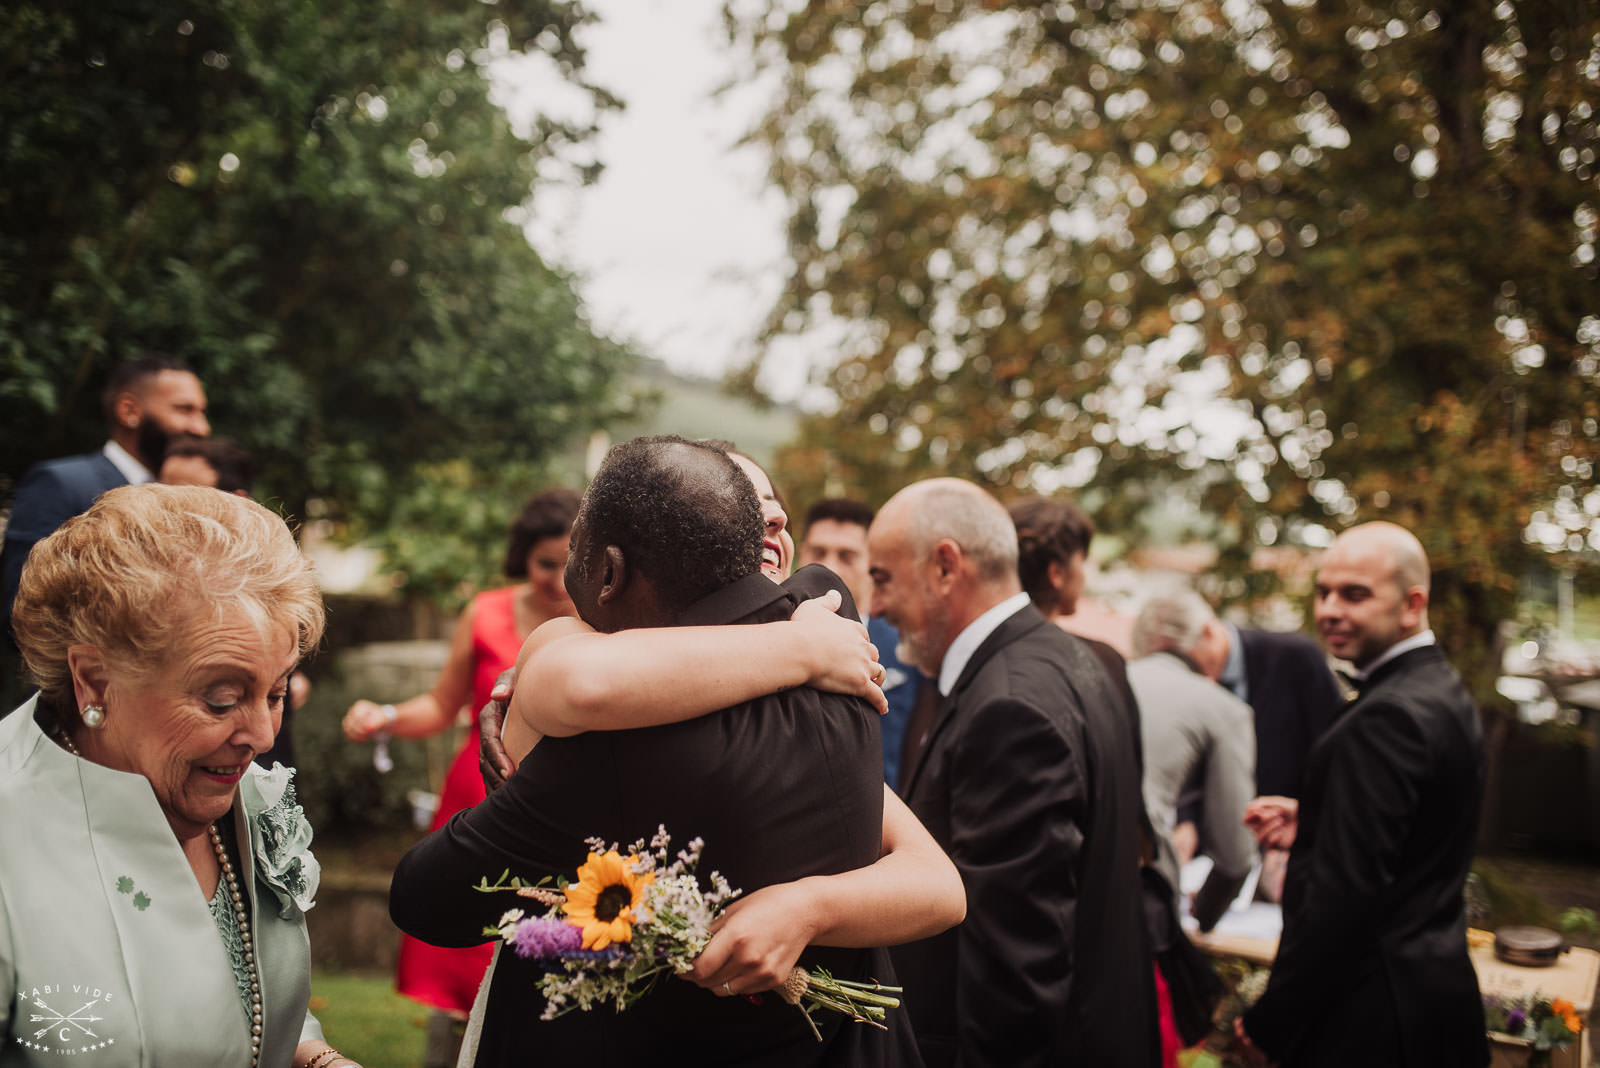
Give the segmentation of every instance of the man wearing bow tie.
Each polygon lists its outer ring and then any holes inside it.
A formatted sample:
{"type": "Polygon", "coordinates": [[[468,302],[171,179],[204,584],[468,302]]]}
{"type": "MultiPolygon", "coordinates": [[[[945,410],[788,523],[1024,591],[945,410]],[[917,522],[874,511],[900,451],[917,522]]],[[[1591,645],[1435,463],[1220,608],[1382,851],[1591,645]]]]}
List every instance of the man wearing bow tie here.
{"type": "Polygon", "coordinates": [[[1429,570],[1423,547],[1410,532],[1390,523],[1370,523],[1350,529],[1336,540],[1322,562],[1315,588],[1315,620],[1327,650],[1355,666],[1361,692],[1311,751],[1302,799],[1260,798],[1247,808],[1246,822],[1265,845],[1292,846],[1283,896],[1284,927],[1267,991],[1240,1022],[1239,1034],[1267,1057],[1290,1068],[1363,1062],[1397,1066],[1480,1066],[1489,1063],[1479,987],[1467,951],[1463,888],[1473,851],[1484,784],[1483,740],[1476,706],[1435,642],[1427,617],[1429,570]]]}

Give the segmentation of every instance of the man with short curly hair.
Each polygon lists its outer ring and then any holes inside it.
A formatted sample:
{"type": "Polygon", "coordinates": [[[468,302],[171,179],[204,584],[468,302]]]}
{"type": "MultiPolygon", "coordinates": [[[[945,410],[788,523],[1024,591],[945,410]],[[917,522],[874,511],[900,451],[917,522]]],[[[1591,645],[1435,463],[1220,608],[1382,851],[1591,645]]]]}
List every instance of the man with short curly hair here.
{"type": "MultiPolygon", "coordinates": [[[[478,874],[508,872],[529,879],[572,873],[583,860],[589,835],[625,844],[666,826],[678,843],[702,836],[706,869],[717,869],[747,895],[774,884],[866,867],[881,856],[883,804],[877,713],[867,701],[797,685],[687,721],[642,728],[543,737],[505,784],[415,847],[397,868],[390,898],[391,915],[404,931],[437,945],[479,944],[507,905],[471,888],[478,874]]],[[[658,436],[614,447],[585,494],[572,534],[566,585],[583,621],[598,631],[788,620],[801,599],[835,589],[848,612],[854,605],[836,577],[812,567],[780,586],[761,572],[765,523],[752,481],[724,451],[705,444],[658,436]]],[[[904,1013],[890,1014],[888,1033],[852,1023],[835,1014],[817,1015],[820,1043],[797,1010],[771,994],[755,1004],[724,982],[720,997],[687,982],[664,980],[626,1012],[576,1012],[541,1022],[540,964],[502,951],[488,986],[476,1065],[595,1060],[610,1064],[661,1058],[663,1049],[694,1063],[794,1065],[888,1065],[914,1063],[914,1044],[904,1013]]],[[[841,976],[882,978],[892,972],[885,950],[812,947],[800,959],[841,976]]]]}

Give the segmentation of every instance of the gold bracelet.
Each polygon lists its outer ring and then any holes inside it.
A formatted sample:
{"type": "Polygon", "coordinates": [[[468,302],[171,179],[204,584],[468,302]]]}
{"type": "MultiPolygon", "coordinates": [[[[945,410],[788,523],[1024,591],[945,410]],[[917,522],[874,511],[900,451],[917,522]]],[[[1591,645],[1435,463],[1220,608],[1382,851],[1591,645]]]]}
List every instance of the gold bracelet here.
{"type": "Polygon", "coordinates": [[[330,1046],[329,1048],[306,1062],[304,1068],[321,1068],[333,1059],[338,1059],[344,1057],[340,1052],[330,1046]]]}

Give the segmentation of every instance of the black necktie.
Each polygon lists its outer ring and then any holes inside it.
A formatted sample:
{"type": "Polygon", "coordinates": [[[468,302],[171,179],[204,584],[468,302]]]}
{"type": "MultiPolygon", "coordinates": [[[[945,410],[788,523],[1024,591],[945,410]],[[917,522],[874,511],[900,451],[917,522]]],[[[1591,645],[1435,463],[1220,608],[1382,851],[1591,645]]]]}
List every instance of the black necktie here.
{"type": "Polygon", "coordinates": [[[920,675],[917,679],[919,686],[902,744],[902,755],[899,767],[900,784],[903,788],[921,755],[927,736],[934,724],[941,699],[936,680],[920,675]]]}

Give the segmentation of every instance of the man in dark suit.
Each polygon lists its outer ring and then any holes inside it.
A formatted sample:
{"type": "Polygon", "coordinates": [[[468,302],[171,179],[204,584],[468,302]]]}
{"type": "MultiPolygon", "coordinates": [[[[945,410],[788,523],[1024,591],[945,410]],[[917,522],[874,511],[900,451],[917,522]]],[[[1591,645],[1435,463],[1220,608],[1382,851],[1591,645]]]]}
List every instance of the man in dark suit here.
{"type": "MultiPolygon", "coordinates": [[[[1255,744],[1255,796],[1300,797],[1309,751],[1334,720],[1345,702],[1322,650],[1304,635],[1237,627],[1208,613],[1208,619],[1187,655],[1199,671],[1252,707],[1255,744]]],[[[1181,864],[1197,851],[1210,851],[1217,843],[1198,839],[1197,827],[1206,821],[1198,782],[1189,783],[1181,800],[1173,838],[1181,864]]],[[[1282,851],[1268,850],[1264,858],[1261,891],[1270,900],[1277,900],[1285,858],[1282,851]]]]}
{"type": "Polygon", "coordinates": [[[110,438],[99,452],[42,462],[30,468],[19,481],[7,523],[0,566],[3,577],[3,633],[10,639],[10,615],[22,568],[34,544],[50,534],[66,520],[87,510],[100,494],[116,486],[154,481],[170,437],[181,433],[203,438],[211,432],[206,417],[206,398],[199,380],[188,368],[164,356],[146,355],[121,364],[113,371],[102,397],[110,438]]]}
{"type": "MultiPolygon", "coordinates": [[[[570,876],[586,857],[585,839],[593,835],[626,845],[664,825],[680,845],[693,836],[705,839],[702,874],[715,868],[748,894],[768,885],[864,867],[879,858],[883,796],[876,712],[866,701],[800,687],[685,722],[652,728],[544,738],[503,787],[416,846],[396,868],[390,913],[403,930],[437,945],[476,944],[509,903],[471,889],[481,875],[570,876]]],[[[723,451],[690,442],[643,440],[615,447],[592,482],[573,530],[566,582],[582,618],[597,629],[771,621],[789,618],[801,598],[840,589],[845,613],[855,609],[841,583],[823,568],[808,568],[782,587],[760,574],[764,519],[749,480],[723,451]]],[[[758,1005],[669,978],[626,1012],[574,1012],[543,1023],[535,964],[502,952],[489,988],[477,1064],[498,1065],[566,1061],[610,1064],[661,1058],[662,1050],[699,1064],[836,1065],[916,1063],[905,1013],[891,1010],[887,1034],[828,1012],[816,1017],[824,1041],[817,1042],[799,1011],[769,993],[758,1005]]],[[[886,951],[812,948],[800,960],[844,978],[892,978],[886,951]]]]}
{"type": "Polygon", "coordinates": [[[1332,724],[1344,701],[1323,651],[1303,635],[1237,627],[1211,616],[1188,654],[1201,672],[1251,706],[1254,716],[1257,753],[1256,795],[1299,797],[1308,756],[1317,739],[1332,724]]]}
{"type": "Polygon", "coordinates": [[[1332,724],[1344,702],[1324,654],[1313,641],[1301,634],[1239,628],[1225,622],[1220,624],[1228,641],[1222,665],[1213,679],[1250,705],[1254,714],[1257,755],[1256,794],[1299,797],[1310,751],[1324,731],[1332,724]]]}
{"type": "Polygon", "coordinates": [[[1007,511],[983,490],[957,479],[936,479],[911,485],[882,507],[869,532],[874,611],[900,630],[900,657],[936,680],[942,698],[928,730],[909,742],[901,795],[958,866],[968,894],[967,921],[954,931],[892,950],[920,1046],[927,1064],[1148,1066],[1158,1063],[1159,1047],[1151,953],[1142,930],[1139,853],[1142,812],[1135,718],[1124,710],[1103,669],[1080,641],[1047,621],[1029,602],[1017,575],[1017,534],[1007,511]]]}
{"type": "Polygon", "coordinates": [[[1293,1068],[1361,1062],[1403,1068],[1471,1068],[1489,1063],[1479,987],[1467,950],[1463,889],[1473,852],[1484,783],[1482,736],[1475,704],[1433,640],[1427,617],[1429,571],[1423,548],[1408,531],[1388,523],[1369,523],[1341,534],[1323,559],[1316,583],[1315,621],[1330,653],[1355,665],[1361,678],[1359,696],[1312,750],[1302,799],[1260,798],[1247,809],[1247,823],[1267,845],[1292,845],[1283,899],[1284,929],[1266,993],[1240,1021],[1239,1034],[1274,1061],[1293,1068]]]}
{"type": "Polygon", "coordinates": [[[886,620],[870,615],[871,593],[867,533],[875,516],[872,509],[864,503],[846,498],[824,498],[808,508],[803,538],[797,550],[800,564],[819,564],[832,570],[846,583],[859,609],[865,613],[864,622],[886,672],[883,687],[889,710],[881,719],[885,781],[892,789],[899,786],[900,760],[906,733],[921,687],[931,684],[914,668],[900,662],[894,653],[899,641],[898,632],[886,620]]]}

